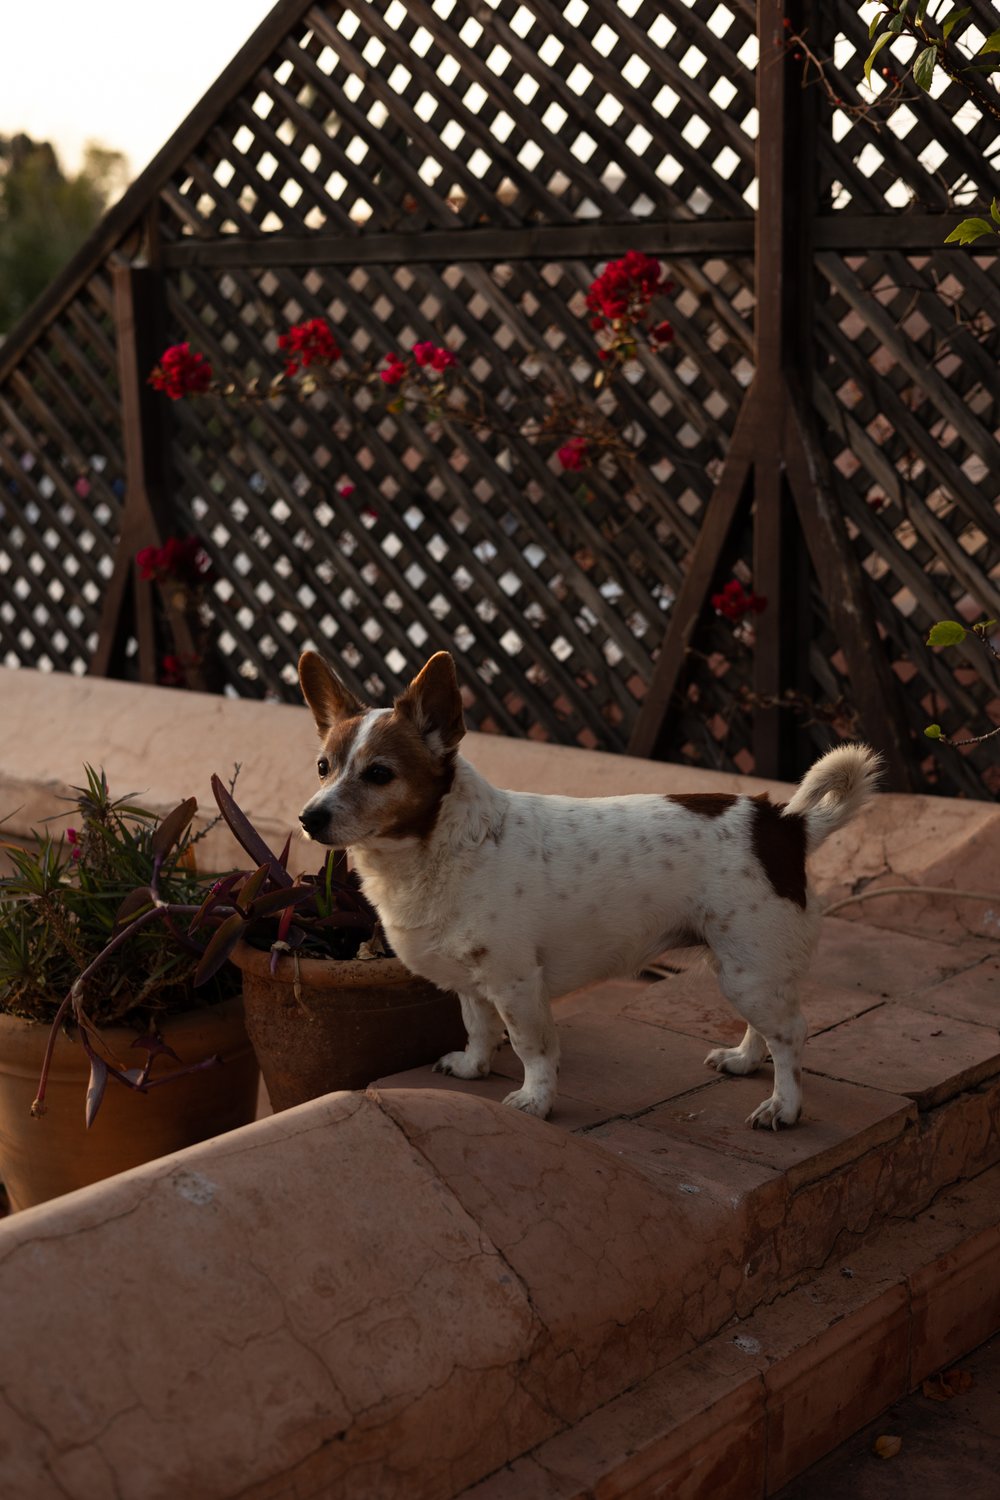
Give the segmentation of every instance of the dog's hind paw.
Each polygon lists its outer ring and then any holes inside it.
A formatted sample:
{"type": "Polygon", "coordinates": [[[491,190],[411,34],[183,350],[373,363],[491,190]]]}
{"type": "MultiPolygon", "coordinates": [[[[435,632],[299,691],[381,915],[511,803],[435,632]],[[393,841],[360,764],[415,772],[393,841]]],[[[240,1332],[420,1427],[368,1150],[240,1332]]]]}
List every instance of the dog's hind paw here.
{"type": "Polygon", "coordinates": [[[758,1060],[744,1052],[739,1047],[714,1049],[704,1058],[705,1065],[719,1072],[734,1075],[745,1075],[756,1071],[761,1064],[758,1060]]]}
{"type": "Polygon", "coordinates": [[[465,1051],[453,1051],[439,1058],[433,1065],[433,1071],[467,1080],[484,1079],[489,1073],[489,1062],[477,1062],[465,1051]]]}
{"type": "Polygon", "coordinates": [[[552,1101],[546,1095],[533,1092],[525,1088],[521,1088],[510,1093],[503,1099],[503,1104],[542,1119],[546,1118],[550,1112],[552,1101]]]}
{"type": "Polygon", "coordinates": [[[769,1127],[776,1131],[781,1128],[787,1128],[792,1126],[798,1121],[800,1109],[794,1109],[773,1095],[764,1101],[747,1117],[746,1124],[755,1129],[769,1127]]]}

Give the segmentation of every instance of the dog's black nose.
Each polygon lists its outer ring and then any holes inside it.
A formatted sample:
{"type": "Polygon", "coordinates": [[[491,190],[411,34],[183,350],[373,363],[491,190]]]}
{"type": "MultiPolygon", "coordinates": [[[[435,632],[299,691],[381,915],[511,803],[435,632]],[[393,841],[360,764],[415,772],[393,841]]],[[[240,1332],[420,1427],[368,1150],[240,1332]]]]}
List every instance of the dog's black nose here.
{"type": "Polygon", "coordinates": [[[320,807],[311,808],[307,806],[300,814],[300,822],[304,830],[310,837],[318,838],[327,821],[326,814],[320,807]]]}

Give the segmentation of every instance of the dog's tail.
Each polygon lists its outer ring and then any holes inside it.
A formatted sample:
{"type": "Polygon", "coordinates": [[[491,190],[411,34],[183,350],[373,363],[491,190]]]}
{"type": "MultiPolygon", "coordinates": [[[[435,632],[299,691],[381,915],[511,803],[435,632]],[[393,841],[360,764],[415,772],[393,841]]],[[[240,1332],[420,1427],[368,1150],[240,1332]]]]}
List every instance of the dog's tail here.
{"type": "Polygon", "coordinates": [[[875,793],[881,768],[881,756],[868,747],[858,744],[843,744],[832,749],[808,770],[784,811],[785,815],[802,815],[807,825],[810,850],[815,849],[828,837],[854,817],[875,793]]]}

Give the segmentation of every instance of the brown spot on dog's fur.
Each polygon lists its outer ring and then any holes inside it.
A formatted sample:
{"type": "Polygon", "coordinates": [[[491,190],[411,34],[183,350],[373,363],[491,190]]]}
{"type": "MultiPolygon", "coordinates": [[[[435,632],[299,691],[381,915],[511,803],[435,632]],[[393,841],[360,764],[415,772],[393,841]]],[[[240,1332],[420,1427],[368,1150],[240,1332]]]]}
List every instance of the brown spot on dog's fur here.
{"type": "Polygon", "coordinates": [[[427,839],[434,830],[442,801],[452,787],[455,771],[455,750],[439,756],[433,753],[413,723],[397,712],[382,718],[373,725],[361,752],[365,766],[383,759],[390,761],[397,774],[396,779],[385,788],[386,796],[387,824],[379,830],[382,837],[427,839]]]}
{"type": "Polygon", "coordinates": [[[524,889],[522,885],[518,885],[514,887],[513,894],[515,898],[523,897],[524,893],[524,889]]]}
{"type": "Polygon", "coordinates": [[[488,955],[489,951],[487,947],[483,946],[478,946],[471,950],[468,956],[468,961],[473,964],[478,964],[488,955]]]}
{"type": "Polygon", "coordinates": [[[783,804],[772,804],[765,792],[753,798],[751,837],[753,850],[776,895],[794,902],[802,908],[806,907],[806,875],[805,871],[806,831],[804,819],[798,815],[782,816],[783,804]]]}
{"type": "Polygon", "coordinates": [[[703,793],[701,794],[670,794],[665,798],[693,813],[711,819],[720,817],[739,799],[735,794],[713,793],[703,793]]]}

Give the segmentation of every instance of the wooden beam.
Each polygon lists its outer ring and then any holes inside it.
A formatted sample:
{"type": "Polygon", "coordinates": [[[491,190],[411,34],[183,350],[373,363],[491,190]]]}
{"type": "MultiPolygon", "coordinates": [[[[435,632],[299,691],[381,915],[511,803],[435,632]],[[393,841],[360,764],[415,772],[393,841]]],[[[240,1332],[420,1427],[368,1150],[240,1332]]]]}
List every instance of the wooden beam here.
{"type": "Polygon", "coordinates": [[[899,685],[884,652],[858,559],[852,550],[826,474],[827,463],[812,421],[794,394],[788,404],[784,440],[789,480],[799,519],[838,642],[846,660],[851,694],[867,738],[885,757],[888,791],[915,791],[917,787],[899,685]]]}
{"type": "Polygon", "coordinates": [[[748,392],[739,413],[719,482],[713,493],[689,561],[682,587],[671,607],[669,623],[646,694],[629,742],[628,753],[640,757],[655,757],[661,745],[673,695],[683,669],[685,657],[721,555],[741,504],[748,499],[750,474],[754,456],[758,401],[756,384],[748,392]]]}

